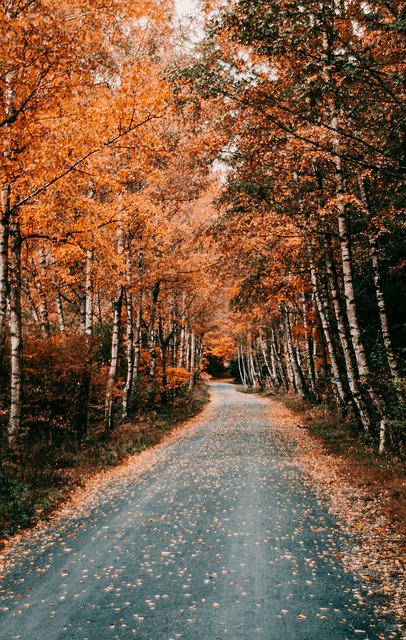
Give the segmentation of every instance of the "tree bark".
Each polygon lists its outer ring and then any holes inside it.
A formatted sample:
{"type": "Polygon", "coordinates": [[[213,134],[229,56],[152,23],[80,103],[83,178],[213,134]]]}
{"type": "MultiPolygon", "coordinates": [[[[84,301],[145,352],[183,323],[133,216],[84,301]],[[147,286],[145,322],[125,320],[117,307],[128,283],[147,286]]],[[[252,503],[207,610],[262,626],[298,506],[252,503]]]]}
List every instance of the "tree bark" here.
{"type": "MultiPolygon", "coordinates": [[[[261,330],[260,329],[259,336],[259,343],[264,361],[265,366],[268,373],[268,375],[272,387],[277,387],[277,382],[275,374],[274,369],[269,362],[268,357],[268,348],[265,339],[261,330]]],[[[272,364],[272,359],[271,362],[272,364]]]]}
{"type": "Polygon", "coordinates": [[[306,293],[303,291],[301,295],[302,299],[302,304],[303,322],[305,338],[305,349],[309,386],[310,390],[314,399],[316,399],[316,388],[315,371],[313,355],[313,344],[311,335],[311,331],[308,320],[308,303],[306,297],[306,293]]]}
{"type": "Polygon", "coordinates": [[[58,324],[60,332],[63,333],[65,332],[65,324],[63,306],[62,301],[62,297],[59,291],[60,290],[55,289],[55,300],[58,322],[58,324]]]}
{"type": "Polygon", "coordinates": [[[39,274],[34,261],[33,263],[32,270],[34,283],[39,301],[38,315],[42,333],[45,338],[50,338],[50,328],[48,306],[47,298],[41,280],[41,275],[44,279],[46,275],[46,256],[44,250],[41,250],[39,254],[40,256],[39,262],[40,270],[39,274]]]}
{"type": "Polygon", "coordinates": [[[126,291],[125,295],[126,305],[126,354],[127,368],[125,385],[123,390],[122,409],[122,416],[124,420],[128,419],[130,398],[133,386],[134,368],[134,333],[133,310],[132,281],[132,261],[130,243],[128,243],[126,261],[126,291]]]}
{"type": "Polygon", "coordinates": [[[327,250],[326,257],[327,273],[332,299],[339,337],[343,352],[346,369],[349,388],[362,425],[365,431],[369,432],[371,424],[371,420],[367,406],[362,396],[362,392],[357,380],[358,375],[354,365],[350,342],[348,337],[344,314],[342,308],[333,259],[327,250]]]}
{"type": "Polygon", "coordinates": [[[155,321],[156,314],[161,282],[157,280],[152,295],[152,303],[147,337],[148,349],[150,358],[148,376],[148,404],[153,405],[155,401],[155,391],[154,386],[156,370],[156,361],[157,357],[156,350],[156,342],[155,321]]]}
{"type": "MultiPolygon", "coordinates": [[[[350,233],[344,201],[344,183],[341,158],[338,153],[334,156],[335,168],[335,175],[338,229],[344,285],[345,300],[351,340],[359,373],[361,385],[365,388],[375,408],[380,420],[379,439],[379,447],[381,454],[384,450],[386,437],[387,412],[384,400],[372,385],[370,378],[370,371],[360,329],[354,290],[352,258],[351,253],[350,233]]],[[[337,129],[337,119],[334,114],[332,121],[333,130],[337,129]]],[[[335,151],[339,148],[338,136],[334,140],[335,151]]]]}
{"type": "Polygon", "coordinates": [[[92,278],[93,256],[93,249],[87,249],[86,253],[85,276],[85,333],[90,336],[92,334],[93,326],[93,293],[92,278]]]}
{"type": "Polygon", "coordinates": [[[134,333],[134,355],[133,378],[133,387],[137,379],[138,379],[141,354],[142,330],[141,332],[142,318],[143,292],[142,286],[143,266],[143,256],[141,252],[138,255],[138,273],[139,277],[137,297],[137,306],[134,333]]]}
{"type": "Polygon", "coordinates": [[[4,354],[7,328],[7,310],[9,275],[9,259],[8,255],[9,247],[9,231],[10,209],[10,186],[3,183],[1,193],[1,207],[0,230],[0,367],[2,366],[4,354]]]}
{"type": "Polygon", "coordinates": [[[339,406],[344,406],[347,402],[347,397],[343,385],[334,343],[328,315],[328,309],[326,308],[321,296],[313,254],[313,250],[310,239],[307,235],[306,238],[306,244],[309,261],[310,273],[313,293],[326,345],[330,361],[330,364],[333,376],[332,385],[334,395],[339,406]]]}
{"type": "MultiPolygon", "coordinates": [[[[397,397],[401,403],[404,399],[399,384],[399,377],[400,375],[396,357],[394,351],[391,338],[383,288],[382,281],[379,253],[375,234],[372,230],[370,220],[368,220],[368,236],[369,250],[372,267],[373,281],[374,283],[383,342],[386,357],[390,373],[393,380],[397,397]]],[[[369,219],[372,217],[371,207],[365,183],[358,171],[358,176],[361,198],[369,219]]]]}
{"type": "Polygon", "coordinates": [[[293,344],[290,323],[290,315],[289,310],[285,307],[284,314],[285,342],[292,372],[292,376],[294,381],[294,385],[298,393],[302,399],[306,398],[308,396],[308,392],[304,377],[303,372],[298,362],[296,351],[293,344]]]}
{"type": "Polygon", "coordinates": [[[281,342],[280,333],[278,329],[272,326],[271,331],[271,348],[275,362],[278,375],[285,390],[285,391],[289,391],[289,381],[287,373],[287,368],[283,360],[283,357],[281,353],[280,342],[281,342]]]}
{"type": "Polygon", "coordinates": [[[20,434],[21,426],[23,402],[23,352],[22,329],[21,302],[21,240],[19,220],[17,214],[13,213],[10,220],[10,325],[11,347],[11,396],[10,413],[8,433],[9,443],[12,448],[16,447],[17,441],[20,434]]]}
{"type": "Polygon", "coordinates": [[[121,315],[123,295],[123,287],[121,286],[118,294],[113,304],[113,318],[110,365],[108,377],[105,404],[105,427],[107,431],[111,431],[114,427],[114,416],[113,412],[114,406],[114,388],[118,363],[120,326],[121,322],[121,315]]]}
{"type": "Polygon", "coordinates": [[[242,345],[238,345],[237,352],[238,364],[240,376],[243,386],[247,386],[247,378],[245,365],[244,360],[244,354],[243,347],[242,345]]]}
{"type": "Polygon", "coordinates": [[[123,392],[122,414],[123,419],[127,419],[129,414],[129,408],[131,393],[133,387],[134,367],[135,362],[134,353],[134,338],[133,315],[132,297],[127,288],[126,295],[126,352],[127,368],[126,381],[123,392]]]}
{"type": "Polygon", "coordinates": [[[194,386],[195,381],[196,369],[196,344],[195,333],[192,329],[191,333],[190,344],[190,372],[189,385],[189,390],[192,391],[194,386]]]}

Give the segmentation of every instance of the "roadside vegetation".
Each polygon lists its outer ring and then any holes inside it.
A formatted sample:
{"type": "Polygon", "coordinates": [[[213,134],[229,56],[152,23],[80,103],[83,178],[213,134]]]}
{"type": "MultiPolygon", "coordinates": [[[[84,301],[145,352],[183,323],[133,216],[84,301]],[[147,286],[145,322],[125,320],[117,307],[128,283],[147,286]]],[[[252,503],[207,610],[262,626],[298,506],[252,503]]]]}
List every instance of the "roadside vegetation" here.
{"type": "Polygon", "coordinates": [[[156,445],[172,430],[200,412],[208,400],[207,387],[199,382],[191,392],[185,389],[181,391],[171,406],[158,406],[155,410],[143,405],[131,421],[122,423],[114,430],[107,433],[100,424],[94,423],[80,442],[72,434],[66,433],[55,442],[50,442],[45,439],[36,442],[32,447],[30,456],[17,456],[7,448],[7,442],[2,442],[2,467],[0,473],[0,550],[8,537],[48,517],[65,501],[76,487],[82,486],[91,475],[121,464],[129,457],[156,445]]]}
{"type": "MultiPolygon", "coordinates": [[[[297,417],[297,430],[304,430],[316,441],[321,444],[326,454],[339,462],[345,474],[345,480],[356,489],[357,487],[368,494],[371,500],[378,500],[382,511],[400,534],[406,536],[406,450],[391,450],[385,455],[379,455],[377,447],[367,438],[360,439],[357,423],[350,419],[346,419],[332,406],[310,404],[296,395],[281,393],[273,394],[265,391],[260,394],[280,402],[297,417]]],[[[334,486],[329,489],[334,495],[334,486]]]]}

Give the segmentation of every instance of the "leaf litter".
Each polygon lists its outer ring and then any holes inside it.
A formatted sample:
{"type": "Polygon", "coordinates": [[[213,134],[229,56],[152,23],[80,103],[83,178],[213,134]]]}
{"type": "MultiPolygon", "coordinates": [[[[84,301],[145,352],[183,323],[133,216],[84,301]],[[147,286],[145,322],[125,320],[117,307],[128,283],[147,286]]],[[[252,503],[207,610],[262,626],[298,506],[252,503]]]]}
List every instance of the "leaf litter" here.
{"type": "MultiPolygon", "coordinates": [[[[292,455],[296,463],[310,476],[313,489],[321,495],[327,497],[329,509],[338,519],[340,527],[348,534],[348,546],[341,559],[347,571],[358,574],[368,595],[383,596],[381,608],[377,610],[378,614],[394,614],[398,621],[398,629],[406,635],[406,541],[384,512],[384,495],[372,497],[367,487],[353,486],[350,481],[345,459],[327,453],[322,443],[315,439],[307,429],[297,428],[297,415],[282,403],[274,400],[269,400],[269,418],[282,436],[296,443],[296,447],[292,455]]],[[[353,633],[364,633],[355,629],[353,633]]]]}
{"type": "MultiPolygon", "coordinates": [[[[359,589],[353,589],[353,597],[363,607],[365,594],[386,596],[376,614],[397,614],[399,631],[403,630],[401,620],[404,613],[403,590],[405,586],[404,565],[398,563],[403,544],[380,513],[379,508],[346,481],[342,463],[325,453],[322,446],[305,430],[297,430],[295,415],[279,403],[267,400],[273,433],[289,443],[294,442],[296,447],[287,447],[293,463],[303,470],[311,488],[318,493],[323,504],[328,496],[330,510],[348,536],[346,545],[338,553],[331,535],[321,521],[312,527],[317,549],[317,536],[328,547],[319,550],[318,557],[331,565],[332,571],[339,571],[334,562],[334,558],[350,573],[359,575],[362,582],[359,589]]],[[[190,439],[201,429],[202,423],[210,421],[215,412],[215,402],[199,416],[169,435],[163,443],[134,457],[120,467],[97,475],[73,495],[68,504],[48,523],[41,524],[34,529],[14,538],[2,558],[4,572],[22,562],[22,557],[30,554],[32,545],[44,549],[58,543],[68,556],[72,550],[64,536],[70,519],[90,514],[117,495],[117,486],[128,482],[135,483],[146,470],[157,474],[160,466],[165,463],[167,446],[173,442],[190,439]],[[50,525],[61,525],[58,530],[50,525]]],[[[221,494],[230,502],[226,509],[221,509],[222,503],[216,502],[218,509],[210,527],[210,532],[221,533],[235,540],[237,558],[242,560],[241,551],[257,545],[268,545],[273,541],[275,557],[268,562],[272,566],[287,564],[292,576],[291,584],[295,587],[298,568],[296,560],[287,550],[285,536],[274,537],[283,527],[276,520],[273,524],[275,531],[263,532],[258,536],[249,529],[244,514],[234,514],[241,507],[237,504],[231,486],[227,487],[216,474],[218,468],[206,469],[204,479],[210,479],[213,501],[221,494]],[[241,523],[240,530],[230,529],[237,522],[241,523]]],[[[190,557],[199,561],[201,553],[212,549],[212,545],[208,547],[203,533],[195,533],[200,515],[207,510],[199,495],[199,473],[190,467],[190,460],[180,461],[176,474],[187,473],[190,482],[196,483],[194,506],[176,504],[176,526],[171,530],[169,507],[175,499],[168,494],[164,513],[152,514],[145,522],[146,527],[155,527],[158,521],[168,527],[159,540],[168,542],[162,548],[162,558],[167,570],[177,572],[186,590],[191,577],[186,568],[178,565],[179,545],[188,542],[182,539],[186,533],[194,536],[188,543],[194,550],[190,557]],[[185,529],[173,534],[181,524],[185,529]]],[[[219,578],[226,580],[235,590],[235,606],[239,607],[242,600],[251,596],[250,574],[251,567],[245,562],[239,562],[238,581],[233,580],[235,568],[228,577],[228,567],[221,565],[222,543],[212,551],[214,561],[219,564],[219,571],[207,572],[207,580],[213,596],[222,592],[216,591],[219,578]]],[[[145,602],[146,609],[133,616],[142,625],[146,615],[154,615],[158,604],[169,600],[168,594],[154,591],[145,602]]],[[[238,478],[241,490],[252,490],[254,499],[256,492],[268,491],[265,481],[265,464],[260,455],[253,473],[258,476],[258,488],[245,489],[245,478],[238,478]]],[[[311,592],[313,582],[317,580],[317,566],[312,556],[304,560],[309,572],[307,583],[309,600],[316,597],[316,592],[311,592]]],[[[179,611],[184,616],[206,604],[206,598],[196,599],[192,589],[183,595],[190,603],[179,611]]],[[[146,582],[157,570],[146,546],[143,561],[140,565],[146,582]]],[[[328,615],[343,615],[329,603],[327,607],[320,607],[316,617],[321,620],[327,620],[328,615]]],[[[284,470],[284,484],[291,482],[293,491],[296,482],[294,470],[290,473],[289,467],[284,470]]],[[[219,612],[224,609],[221,598],[207,600],[207,605],[219,612]]],[[[113,579],[121,577],[113,564],[102,570],[113,579]]],[[[296,504],[278,504],[280,512],[295,511],[296,504]]],[[[295,616],[299,624],[307,624],[308,616],[303,612],[295,616]]],[[[119,598],[121,589],[112,582],[108,588],[119,598]]],[[[232,426],[223,430],[221,438],[233,437],[232,426]]],[[[274,618],[284,618],[291,611],[287,607],[276,614],[274,618]]],[[[353,627],[353,634],[365,635],[365,630],[353,627]]],[[[267,632],[259,625],[254,631],[260,636],[267,632]]],[[[215,446],[223,447],[220,438],[212,437],[215,446]]],[[[293,598],[293,593],[286,593],[285,600],[288,605],[293,598]]],[[[302,534],[300,523],[293,533],[298,536],[302,534]]],[[[237,480],[239,469],[237,462],[233,469],[237,480]]],[[[263,598],[258,598],[255,607],[262,607],[263,598]]],[[[138,579],[133,586],[142,588],[142,580],[138,579]]],[[[48,571],[48,566],[37,567],[39,571],[48,571]]],[[[245,627],[243,620],[233,628],[245,627]]],[[[396,636],[389,632],[385,640],[396,636]]],[[[186,621],[191,625],[194,619],[189,617],[186,621]]],[[[182,637],[175,632],[172,637],[182,637]]]]}

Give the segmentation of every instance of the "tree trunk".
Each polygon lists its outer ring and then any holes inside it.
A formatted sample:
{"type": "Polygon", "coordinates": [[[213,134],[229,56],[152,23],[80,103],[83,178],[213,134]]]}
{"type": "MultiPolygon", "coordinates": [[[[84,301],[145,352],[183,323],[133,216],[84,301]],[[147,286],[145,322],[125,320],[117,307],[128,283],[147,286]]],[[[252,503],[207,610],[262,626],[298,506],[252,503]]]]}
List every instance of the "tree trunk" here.
{"type": "Polygon", "coordinates": [[[63,307],[62,301],[62,297],[59,291],[60,290],[55,289],[55,301],[58,321],[59,329],[61,333],[65,333],[65,325],[63,307]]]}
{"type": "Polygon", "coordinates": [[[247,378],[244,360],[244,356],[243,347],[242,345],[238,345],[237,352],[238,364],[240,376],[243,385],[247,387],[247,378]]]}
{"type": "Polygon", "coordinates": [[[329,356],[331,368],[333,374],[332,387],[338,405],[346,405],[347,399],[343,385],[334,343],[328,316],[328,310],[325,306],[320,293],[319,285],[314,261],[312,245],[309,237],[306,235],[306,243],[310,269],[311,280],[313,293],[326,345],[329,356]]]}
{"type": "Polygon", "coordinates": [[[290,323],[290,314],[288,309],[286,307],[284,314],[285,340],[286,345],[294,380],[294,384],[298,393],[302,399],[306,398],[308,396],[308,392],[304,377],[303,372],[298,362],[296,351],[293,344],[290,323]]]}
{"type": "Polygon", "coordinates": [[[86,296],[83,292],[82,287],[79,292],[79,306],[78,306],[80,325],[80,333],[84,335],[86,334],[86,296]]]}
{"type": "Polygon", "coordinates": [[[134,337],[133,318],[132,297],[127,288],[126,297],[126,348],[127,370],[126,381],[123,393],[122,411],[123,419],[127,419],[128,415],[131,392],[133,387],[134,367],[135,362],[134,353],[134,337]]]}
{"type": "Polygon", "coordinates": [[[313,355],[313,344],[311,335],[311,331],[308,320],[308,304],[305,292],[302,292],[302,302],[303,322],[305,338],[305,350],[307,366],[308,377],[309,387],[311,392],[314,399],[316,399],[316,388],[315,371],[313,355]]]}
{"type": "Polygon", "coordinates": [[[21,425],[23,402],[23,353],[22,330],[21,303],[21,242],[20,227],[17,215],[15,213],[11,216],[10,223],[10,324],[11,346],[11,396],[10,413],[8,434],[10,447],[15,448],[20,433],[21,425]]]}
{"type": "Polygon", "coordinates": [[[147,337],[148,349],[150,358],[148,376],[148,401],[149,405],[153,405],[155,401],[155,391],[154,386],[156,370],[156,360],[157,356],[156,351],[156,344],[155,319],[161,283],[159,280],[155,285],[152,295],[152,303],[147,337]]]}
{"type": "MultiPolygon", "coordinates": [[[[384,295],[383,291],[379,255],[376,240],[372,233],[369,233],[368,237],[369,241],[370,254],[372,265],[374,282],[380,321],[381,329],[386,356],[390,372],[396,384],[399,378],[399,370],[391,339],[384,295]]],[[[402,400],[402,395],[400,394],[399,400],[402,400]]]]}
{"type": "Polygon", "coordinates": [[[139,277],[137,297],[137,307],[134,334],[134,355],[133,378],[133,387],[136,380],[138,379],[141,354],[142,330],[141,332],[142,318],[143,292],[142,286],[143,266],[143,257],[141,251],[138,255],[138,271],[139,277]]]}
{"type": "Polygon", "coordinates": [[[178,363],[178,367],[183,369],[185,357],[185,348],[186,334],[186,330],[184,325],[182,321],[182,323],[180,333],[179,348],[178,363]]]}
{"type": "MultiPolygon", "coordinates": [[[[59,330],[62,334],[65,330],[65,324],[63,306],[61,293],[57,284],[56,278],[54,276],[52,280],[53,289],[55,296],[55,303],[58,321],[59,330]]],[[[51,265],[51,269],[54,274],[56,267],[55,257],[52,254],[50,259],[51,265]]]]}
{"type": "Polygon", "coordinates": [[[85,277],[85,333],[90,336],[92,334],[93,326],[93,295],[92,278],[93,256],[93,249],[87,249],[86,254],[85,277]]]}
{"type": "Polygon", "coordinates": [[[264,361],[265,366],[268,373],[268,376],[272,387],[276,387],[277,385],[273,369],[272,369],[268,359],[268,348],[265,341],[262,331],[259,331],[259,343],[264,361]]]}
{"type": "Polygon", "coordinates": [[[269,355],[271,368],[273,380],[274,380],[275,388],[278,388],[285,385],[285,376],[282,364],[279,360],[279,355],[276,351],[274,332],[276,330],[272,326],[271,331],[270,341],[267,341],[269,352],[268,350],[269,355]]]}
{"type": "Polygon", "coordinates": [[[41,276],[45,278],[46,272],[46,257],[45,252],[41,249],[39,262],[40,268],[40,275],[38,272],[34,261],[32,270],[34,282],[39,301],[39,305],[38,314],[42,333],[45,338],[50,338],[50,328],[48,306],[47,298],[41,280],[41,276]]]}
{"type": "Polygon", "coordinates": [[[107,431],[111,431],[114,427],[114,418],[113,414],[114,404],[114,388],[118,363],[120,326],[121,322],[121,316],[123,293],[123,288],[121,285],[118,295],[113,304],[113,323],[112,330],[111,353],[111,358],[107,384],[105,407],[105,427],[107,431]]]}
{"type": "MultiPolygon", "coordinates": [[[[350,233],[344,201],[344,184],[341,157],[337,153],[334,157],[335,167],[335,176],[338,229],[344,285],[345,301],[351,340],[362,386],[367,391],[380,419],[380,431],[379,435],[380,449],[384,450],[385,444],[386,422],[387,418],[385,404],[382,397],[371,384],[369,367],[359,325],[357,309],[354,290],[352,258],[351,253],[350,233]]],[[[332,121],[333,129],[337,130],[337,119],[334,114],[332,121]]],[[[334,140],[335,151],[339,148],[338,136],[334,140]]]]}
{"type": "Polygon", "coordinates": [[[196,373],[196,344],[195,335],[194,331],[191,331],[190,350],[190,373],[189,386],[189,390],[192,391],[194,386],[196,373]]]}
{"type": "Polygon", "coordinates": [[[368,408],[363,399],[361,390],[358,384],[357,377],[358,375],[354,366],[350,343],[348,338],[346,325],[341,303],[333,259],[327,250],[326,257],[327,273],[338,331],[339,337],[343,352],[349,386],[353,401],[358,412],[363,427],[366,432],[370,431],[371,421],[368,408]]]}
{"type": "Polygon", "coordinates": [[[285,391],[289,391],[289,381],[287,373],[287,368],[284,363],[282,354],[281,353],[280,342],[280,338],[279,329],[277,334],[277,329],[272,325],[271,332],[271,350],[272,350],[278,374],[285,391]]]}
{"type": "Polygon", "coordinates": [[[9,266],[8,249],[9,251],[9,232],[10,210],[10,186],[3,183],[1,191],[1,207],[0,230],[0,368],[2,365],[4,354],[7,326],[7,312],[8,290],[9,266]]]}
{"type": "Polygon", "coordinates": [[[125,421],[128,418],[129,406],[131,394],[133,386],[134,368],[134,334],[133,311],[132,282],[132,262],[130,244],[129,242],[127,249],[128,253],[126,259],[126,351],[127,369],[125,386],[123,390],[122,411],[122,416],[125,421]]]}
{"type": "MultiPolygon", "coordinates": [[[[368,219],[368,235],[369,251],[371,260],[373,279],[374,283],[382,335],[386,358],[391,376],[394,382],[395,389],[398,400],[402,403],[403,397],[399,383],[399,370],[391,339],[384,295],[383,290],[380,264],[379,253],[375,234],[371,229],[371,224],[368,219]]],[[[369,219],[372,217],[371,207],[365,183],[358,171],[358,176],[361,198],[369,219]]]]}

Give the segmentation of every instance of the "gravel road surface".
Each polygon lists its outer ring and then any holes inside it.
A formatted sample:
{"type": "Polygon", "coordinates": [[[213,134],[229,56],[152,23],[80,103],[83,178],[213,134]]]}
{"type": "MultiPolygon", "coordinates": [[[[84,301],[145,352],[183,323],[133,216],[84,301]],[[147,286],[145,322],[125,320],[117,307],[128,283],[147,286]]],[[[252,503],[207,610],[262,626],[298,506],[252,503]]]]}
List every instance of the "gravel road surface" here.
{"type": "Polygon", "coordinates": [[[98,487],[68,509],[52,523],[30,533],[8,551],[0,595],[0,640],[25,640],[199,640],[306,640],[401,639],[391,619],[378,616],[373,599],[367,599],[357,576],[345,571],[340,559],[348,544],[348,538],[295,462],[295,445],[284,439],[273,425],[267,400],[242,393],[228,383],[214,383],[209,407],[172,439],[126,464],[122,469],[104,476],[98,487]]]}

